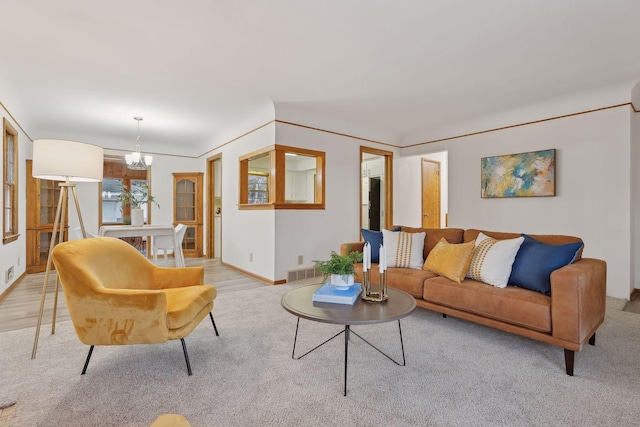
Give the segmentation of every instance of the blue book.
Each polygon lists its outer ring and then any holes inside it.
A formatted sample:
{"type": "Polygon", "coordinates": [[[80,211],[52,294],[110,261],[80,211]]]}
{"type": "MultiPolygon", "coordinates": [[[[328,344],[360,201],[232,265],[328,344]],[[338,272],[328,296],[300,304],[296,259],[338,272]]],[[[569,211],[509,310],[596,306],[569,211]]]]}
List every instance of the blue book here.
{"type": "Polygon", "coordinates": [[[312,301],[319,302],[333,303],[353,305],[357,299],[361,292],[361,287],[360,283],[355,283],[351,286],[345,289],[339,289],[327,283],[326,283],[313,293],[312,301]]]}

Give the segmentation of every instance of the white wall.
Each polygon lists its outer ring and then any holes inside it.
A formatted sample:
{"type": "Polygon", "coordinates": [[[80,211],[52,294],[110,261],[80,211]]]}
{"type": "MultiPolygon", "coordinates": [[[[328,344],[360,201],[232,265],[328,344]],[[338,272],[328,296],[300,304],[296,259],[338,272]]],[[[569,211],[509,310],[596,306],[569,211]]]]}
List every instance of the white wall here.
{"type": "MultiPolygon", "coordinates": [[[[409,148],[402,151],[402,155],[409,157],[429,152],[448,150],[449,176],[449,227],[456,227],[543,234],[563,234],[579,236],[585,241],[584,256],[604,259],[608,265],[607,294],[619,298],[629,298],[631,262],[630,197],[630,118],[628,105],[580,115],[409,148]],[[556,148],[556,197],[485,199],[480,198],[480,161],[482,157],[556,148]]],[[[413,219],[418,208],[415,202],[407,203],[396,193],[394,206],[396,219],[413,219]]],[[[404,172],[399,170],[394,184],[400,188],[415,186],[420,175],[417,171],[404,172]]]]}
{"type": "Polygon", "coordinates": [[[275,253],[275,214],[273,210],[239,210],[239,157],[271,145],[275,144],[275,123],[271,123],[236,140],[210,155],[222,152],[222,261],[226,263],[272,281],[274,277],[275,253]],[[253,253],[253,262],[249,259],[253,253]]]}
{"type": "MultiPolygon", "coordinates": [[[[17,133],[18,151],[18,224],[19,239],[7,244],[0,244],[0,294],[13,284],[26,270],[26,159],[31,158],[32,148],[32,143],[18,125],[11,118],[7,111],[0,107],[1,116],[6,118],[17,133]],[[5,283],[5,273],[12,265],[14,269],[13,279],[5,283]]],[[[1,177],[4,176],[4,159],[2,154],[0,154],[0,183],[2,181],[1,177]]],[[[2,216],[1,212],[4,212],[4,198],[0,196],[0,219],[2,216]]],[[[0,126],[2,126],[1,119],[0,126]]]]}
{"type": "Polygon", "coordinates": [[[275,215],[275,280],[285,279],[287,270],[313,266],[313,260],[328,260],[331,250],[338,252],[341,243],[359,240],[359,218],[360,142],[355,139],[296,126],[278,123],[276,133],[277,144],[324,151],[326,158],[325,183],[325,210],[276,210],[275,215]],[[304,265],[298,265],[298,255],[303,255],[304,265]]]}

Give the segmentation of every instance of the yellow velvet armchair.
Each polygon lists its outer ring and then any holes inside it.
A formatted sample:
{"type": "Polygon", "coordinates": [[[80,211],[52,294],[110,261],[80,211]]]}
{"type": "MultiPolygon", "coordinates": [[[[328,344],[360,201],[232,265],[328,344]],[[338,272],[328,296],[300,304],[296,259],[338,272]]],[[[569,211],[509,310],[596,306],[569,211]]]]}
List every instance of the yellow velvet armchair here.
{"type": "Polygon", "coordinates": [[[180,338],[189,376],[192,372],[184,339],[209,313],[217,337],[218,333],[211,311],[217,293],[215,287],[204,284],[204,271],[203,267],[171,268],[157,267],[134,248],[122,240],[108,237],[97,237],[63,242],[54,247],[52,258],[63,288],[66,302],[77,335],[81,342],[91,346],[81,374],[85,374],[95,345],[119,345],[160,343],[180,338]]]}

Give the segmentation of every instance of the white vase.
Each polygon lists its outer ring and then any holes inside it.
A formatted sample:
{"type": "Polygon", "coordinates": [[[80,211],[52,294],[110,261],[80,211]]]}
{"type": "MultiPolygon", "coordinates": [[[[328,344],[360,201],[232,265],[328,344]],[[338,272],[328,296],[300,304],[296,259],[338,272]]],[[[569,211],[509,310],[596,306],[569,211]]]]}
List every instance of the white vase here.
{"type": "Polygon", "coordinates": [[[143,209],[137,208],[133,209],[131,209],[131,225],[134,226],[142,226],[144,223],[144,214],[143,209]]]}
{"type": "Polygon", "coordinates": [[[331,274],[330,278],[330,282],[332,286],[339,288],[348,288],[354,284],[354,274],[348,275],[331,274]]]}

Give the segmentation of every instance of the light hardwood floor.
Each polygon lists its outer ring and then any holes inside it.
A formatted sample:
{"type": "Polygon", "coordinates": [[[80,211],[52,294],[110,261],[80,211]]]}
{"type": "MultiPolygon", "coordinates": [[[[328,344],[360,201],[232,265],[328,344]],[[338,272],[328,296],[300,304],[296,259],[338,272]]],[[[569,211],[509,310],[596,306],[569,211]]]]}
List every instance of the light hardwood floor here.
{"type": "MultiPolygon", "coordinates": [[[[36,328],[44,280],[44,273],[39,273],[26,276],[21,282],[7,297],[0,305],[0,332],[28,328],[36,328]]],[[[191,258],[185,258],[186,266],[201,266],[205,268],[205,283],[216,286],[218,294],[255,288],[268,285],[240,273],[232,269],[222,266],[219,259],[191,258]]],[[[55,288],[55,270],[50,274],[45,301],[45,307],[42,325],[52,324],[55,288]]],[[[58,303],[56,323],[70,319],[69,317],[61,288],[58,303]]],[[[169,258],[168,266],[175,266],[174,258],[169,258]]],[[[160,266],[164,266],[164,260],[160,257],[158,261],[160,266]]]]}

